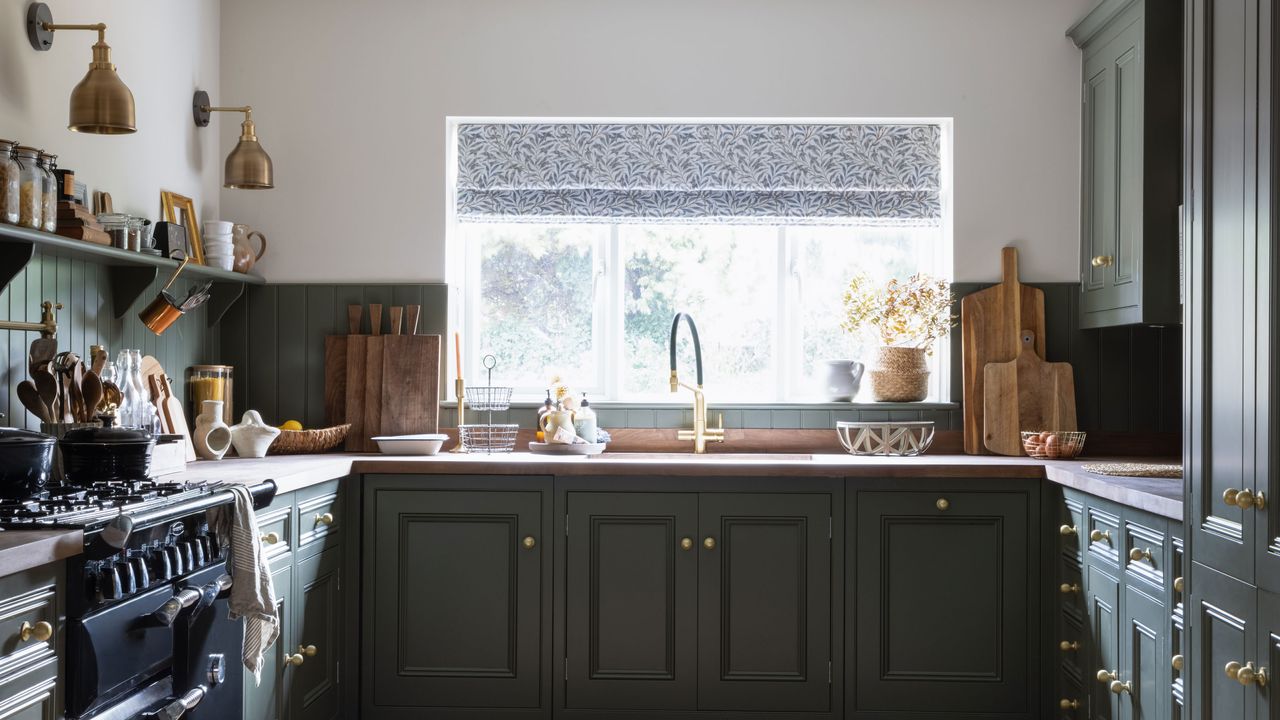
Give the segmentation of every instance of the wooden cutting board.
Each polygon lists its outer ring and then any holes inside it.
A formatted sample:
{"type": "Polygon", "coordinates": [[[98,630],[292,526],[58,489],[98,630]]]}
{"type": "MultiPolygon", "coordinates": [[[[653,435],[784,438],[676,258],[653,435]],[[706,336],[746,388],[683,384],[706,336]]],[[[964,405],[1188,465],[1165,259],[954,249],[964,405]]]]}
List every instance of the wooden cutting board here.
{"type": "Polygon", "coordinates": [[[441,346],[441,337],[437,335],[392,335],[383,338],[383,365],[381,377],[380,424],[377,435],[394,435],[438,432],[441,346]]]}
{"type": "Polygon", "coordinates": [[[173,395],[171,379],[162,373],[159,381],[160,389],[163,394],[163,403],[161,411],[174,434],[184,435],[185,440],[185,457],[188,462],[195,462],[197,458],[192,437],[181,402],[173,395]]]}
{"type": "Polygon", "coordinates": [[[1015,361],[987,364],[984,370],[984,442],[987,449],[1003,455],[1024,455],[1020,432],[1035,430],[1076,431],[1077,427],[1072,366],[1068,363],[1051,363],[1043,361],[1035,351],[1036,334],[1025,329],[1020,336],[1021,348],[1015,361]]]}
{"type": "Polygon", "coordinates": [[[987,452],[984,442],[985,369],[988,364],[1013,361],[1018,357],[1020,332],[1025,328],[1034,334],[1034,351],[1041,358],[1045,357],[1044,296],[1042,290],[1022,285],[1018,280],[1017,251],[1010,246],[1002,249],[1003,282],[962,298],[961,303],[962,364],[964,429],[964,448],[966,453],[981,454],[987,452]]]}
{"type": "Polygon", "coordinates": [[[361,305],[348,305],[348,335],[330,335],[325,337],[324,364],[324,406],[326,423],[331,426],[346,423],[346,394],[347,356],[348,336],[359,335],[363,309],[361,305]]]}
{"type": "Polygon", "coordinates": [[[382,397],[384,349],[386,337],[381,336],[382,304],[370,304],[371,334],[365,341],[366,350],[364,366],[363,399],[363,420],[360,433],[357,437],[360,442],[360,450],[366,452],[377,452],[380,448],[370,438],[379,434],[382,421],[382,397]]]}

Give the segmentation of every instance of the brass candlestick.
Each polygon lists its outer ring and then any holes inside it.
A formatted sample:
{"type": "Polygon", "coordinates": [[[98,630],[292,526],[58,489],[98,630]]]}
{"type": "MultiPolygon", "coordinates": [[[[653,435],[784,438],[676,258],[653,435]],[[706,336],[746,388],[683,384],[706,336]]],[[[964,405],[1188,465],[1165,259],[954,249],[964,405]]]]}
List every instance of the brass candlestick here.
{"type": "Polygon", "coordinates": [[[464,423],[465,405],[465,385],[463,379],[460,377],[455,380],[455,396],[457,404],[457,416],[458,438],[457,443],[454,448],[449,451],[452,453],[466,453],[467,451],[462,442],[462,427],[464,423]]]}

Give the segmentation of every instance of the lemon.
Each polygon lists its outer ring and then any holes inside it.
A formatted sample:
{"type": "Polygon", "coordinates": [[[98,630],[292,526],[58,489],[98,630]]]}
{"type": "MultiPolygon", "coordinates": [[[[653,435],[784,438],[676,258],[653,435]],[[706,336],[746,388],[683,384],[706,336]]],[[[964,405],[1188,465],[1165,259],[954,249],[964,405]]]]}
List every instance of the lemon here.
{"type": "Polygon", "coordinates": [[[298,431],[303,430],[303,425],[299,422],[295,420],[289,420],[278,426],[280,430],[289,430],[298,431]]]}

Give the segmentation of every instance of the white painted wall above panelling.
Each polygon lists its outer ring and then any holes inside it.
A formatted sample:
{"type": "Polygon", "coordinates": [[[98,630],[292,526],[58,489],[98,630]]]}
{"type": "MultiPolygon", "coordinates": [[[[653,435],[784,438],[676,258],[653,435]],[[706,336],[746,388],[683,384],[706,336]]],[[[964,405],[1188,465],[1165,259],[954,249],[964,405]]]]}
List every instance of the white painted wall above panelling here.
{"type": "MultiPolygon", "coordinates": [[[[253,104],[260,139],[275,161],[277,189],[264,192],[222,191],[224,217],[251,223],[270,236],[271,250],[260,267],[271,281],[441,281],[445,275],[445,117],[451,116],[633,117],[955,117],[955,278],[959,281],[997,280],[1001,245],[1018,244],[1024,280],[1078,281],[1080,55],[1063,32],[1089,9],[1090,0],[434,0],[222,0],[222,104],[253,104]]],[[[234,146],[238,125],[223,117],[219,129],[223,155],[234,146]]]]}
{"type": "Polygon", "coordinates": [[[56,23],[107,23],[106,39],[122,80],[130,87],[135,99],[138,131],[132,135],[114,136],[86,135],[67,131],[70,92],[87,72],[97,34],[83,31],[57,31],[52,49],[40,53],[31,48],[26,33],[27,0],[0,0],[0,136],[57,153],[60,166],[75,170],[89,188],[111,192],[116,210],[158,219],[161,188],[192,196],[202,219],[218,215],[223,157],[216,132],[198,131],[191,119],[191,95],[197,86],[215,90],[219,87],[219,0],[130,0],[124,3],[89,0],[48,0],[56,23]]]}

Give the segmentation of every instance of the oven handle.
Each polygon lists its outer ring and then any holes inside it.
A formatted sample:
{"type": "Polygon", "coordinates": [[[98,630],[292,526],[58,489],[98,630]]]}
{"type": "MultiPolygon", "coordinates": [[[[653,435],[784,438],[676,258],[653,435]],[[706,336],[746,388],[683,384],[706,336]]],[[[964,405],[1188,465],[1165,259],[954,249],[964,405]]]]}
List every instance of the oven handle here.
{"type": "Polygon", "coordinates": [[[181,612],[199,601],[204,594],[205,589],[212,590],[216,588],[216,594],[220,594],[231,588],[233,584],[233,578],[228,574],[223,574],[212,583],[204,589],[200,588],[190,587],[184,589],[173,596],[152,613],[152,617],[164,626],[171,626],[181,612]]]}
{"type": "Polygon", "coordinates": [[[204,686],[197,686],[156,712],[154,717],[160,720],[178,720],[184,716],[186,712],[197,706],[205,697],[208,689],[204,686]]]}

